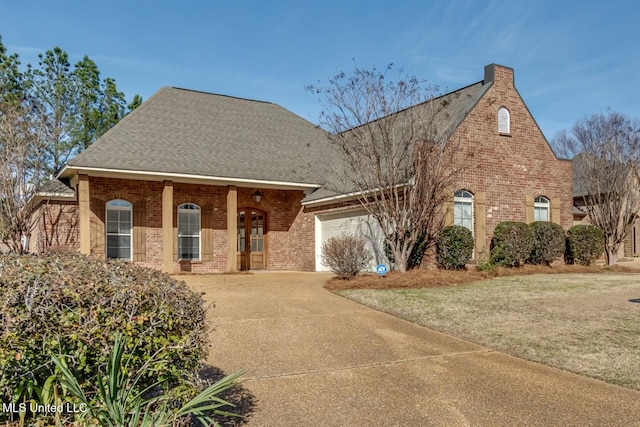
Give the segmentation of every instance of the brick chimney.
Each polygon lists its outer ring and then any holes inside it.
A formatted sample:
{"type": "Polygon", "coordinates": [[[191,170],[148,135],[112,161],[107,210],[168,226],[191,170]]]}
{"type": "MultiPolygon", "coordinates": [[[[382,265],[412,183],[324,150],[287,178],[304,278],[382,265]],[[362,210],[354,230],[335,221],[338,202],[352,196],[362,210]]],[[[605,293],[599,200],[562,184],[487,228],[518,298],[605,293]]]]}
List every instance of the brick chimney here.
{"type": "Polygon", "coordinates": [[[500,65],[494,63],[484,66],[484,84],[487,84],[491,82],[498,84],[506,83],[512,86],[514,85],[514,72],[513,68],[508,67],[500,65]]]}

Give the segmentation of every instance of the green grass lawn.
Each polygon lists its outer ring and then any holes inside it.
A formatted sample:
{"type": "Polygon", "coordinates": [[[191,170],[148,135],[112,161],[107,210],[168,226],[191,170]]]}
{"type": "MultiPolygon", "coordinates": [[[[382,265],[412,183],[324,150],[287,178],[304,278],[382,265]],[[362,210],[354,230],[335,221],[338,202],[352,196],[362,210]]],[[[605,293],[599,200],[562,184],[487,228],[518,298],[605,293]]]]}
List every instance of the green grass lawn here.
{"type": "Polygon", "coordinates": [[[551,275],[514,276],[481,281],[466,285],[436,288],[377,290],[362,289],[340,291],[339,294],[358,302],[407,320],[504,352],[548,365],[597,378],[618,385],[640,390],[640,274],[562,274],[551,275]]]}

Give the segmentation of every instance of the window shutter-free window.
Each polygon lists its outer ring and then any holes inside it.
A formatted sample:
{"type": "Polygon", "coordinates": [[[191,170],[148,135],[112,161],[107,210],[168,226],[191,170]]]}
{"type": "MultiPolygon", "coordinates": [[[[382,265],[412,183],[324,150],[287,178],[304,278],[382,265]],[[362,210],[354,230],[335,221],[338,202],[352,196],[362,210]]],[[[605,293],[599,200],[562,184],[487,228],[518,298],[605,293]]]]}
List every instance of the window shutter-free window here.
{"type": "Polygon", "coordinates": [[[106,254],[107,258],[112,258],[132,260],[132,228],[133,230],[132,204],[126,201],[117,199],[107,202],[106,207],[106,254]]]}
{"type": "Polygon", "coordinates": [[[473,233],[473,195],[469,192],[465,190],[459,190],[454,193],[454,204],[453,221],[454,225],[463,226],[467,228],[473,233]]]}
{"type": "Polygon", "coordinates": [[[534,221],[550,221],[550,205],[549,200],[545,197],[540,196],[535,198],[534,203],[534,221]]]}
{"type": "Polygon", "coordinates": [[[505,107],[501,107],[498,111],[498,132],[502,134],[510,134],[510,113],[505,107]]]}
{"type": "Polygon", "coordinates": [[[187,203],[178,206],[178,216],[177,220],[178,226],[178,258],[182,260],[200,260],[200,240],[201,222],[200,207],[194,204],[187,203]]]}

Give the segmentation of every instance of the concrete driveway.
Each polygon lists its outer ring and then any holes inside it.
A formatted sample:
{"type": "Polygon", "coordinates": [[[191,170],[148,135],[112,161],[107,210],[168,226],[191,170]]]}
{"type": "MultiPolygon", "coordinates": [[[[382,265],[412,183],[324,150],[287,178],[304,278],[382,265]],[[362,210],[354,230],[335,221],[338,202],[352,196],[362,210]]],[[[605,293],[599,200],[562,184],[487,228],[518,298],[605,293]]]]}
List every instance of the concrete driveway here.
{"type": "Polygon", "coordinates": [[[640,426],[640,393],[519,359],[412,324],[339,297],[323,289],[322,284],[330,275],[317,273],[265,273],[257,274],[189,276],[181,277],[196,290],[206,292],[205,299],[216,302],[209,315],[215,327],[212,336],[213,347],[208,362],[228,373],[244,368],[248,370],[243,384],[255,397],[257,404],[246,425],[253,426],[622,426],[640,426]]]}

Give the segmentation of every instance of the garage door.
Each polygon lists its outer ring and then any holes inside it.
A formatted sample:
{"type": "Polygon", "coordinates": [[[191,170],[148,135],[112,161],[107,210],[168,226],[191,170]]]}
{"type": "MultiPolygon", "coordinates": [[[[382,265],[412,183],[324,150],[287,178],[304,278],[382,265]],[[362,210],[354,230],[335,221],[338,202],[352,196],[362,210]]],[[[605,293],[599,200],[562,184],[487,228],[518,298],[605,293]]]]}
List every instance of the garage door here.
{"type": "Polygon", "coordinates": [[[382,263],[389,266],[389,263],[384,253],[384,237],[381,229],[377,221],[364,211],[360,210],[355,211],[351,210],[338,213],[316,215],[316,271],[329,271],[330,269],[321,262],[321,250],[322,244],[331,238],[337,236],[342,233],[346,232],[363,237],[367,240],[367,246],[372,254],[372,258],[366,270],[375,272],[377,265],[382,263]]]}

